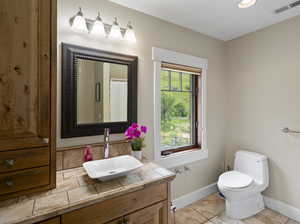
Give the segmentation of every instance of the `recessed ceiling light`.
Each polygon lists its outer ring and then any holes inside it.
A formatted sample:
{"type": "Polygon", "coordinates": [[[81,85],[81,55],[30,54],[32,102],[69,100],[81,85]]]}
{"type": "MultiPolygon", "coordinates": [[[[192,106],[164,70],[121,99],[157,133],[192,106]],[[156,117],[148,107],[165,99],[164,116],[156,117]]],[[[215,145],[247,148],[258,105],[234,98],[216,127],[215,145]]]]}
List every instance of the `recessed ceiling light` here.
{"type": "Polygon", "coordinates": [[[241,0],[238,6],[240,8],[248,8],[256,4],[257,0],[241,0]]]}

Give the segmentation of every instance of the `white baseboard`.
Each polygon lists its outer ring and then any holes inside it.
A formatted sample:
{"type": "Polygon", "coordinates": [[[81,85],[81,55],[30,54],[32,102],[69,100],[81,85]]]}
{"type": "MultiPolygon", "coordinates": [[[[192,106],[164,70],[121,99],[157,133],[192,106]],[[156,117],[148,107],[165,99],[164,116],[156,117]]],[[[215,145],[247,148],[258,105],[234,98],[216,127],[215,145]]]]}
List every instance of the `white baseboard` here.
{"type": "Polygon", "coordinates": [[[285,203],[274,199],[266,196],[264,196],[265,206],[286,216],[299,222],[300,222],[300,209],[294,207],[285,203]]]}
{"type": "Polygon", "coordinates": [[[205,187],[201,188],[197,190],[177,198],[172,202],[174,206],[178,209],[182,208],[199,200],[209,195],[218,191],[216,182],[205,187]]]}

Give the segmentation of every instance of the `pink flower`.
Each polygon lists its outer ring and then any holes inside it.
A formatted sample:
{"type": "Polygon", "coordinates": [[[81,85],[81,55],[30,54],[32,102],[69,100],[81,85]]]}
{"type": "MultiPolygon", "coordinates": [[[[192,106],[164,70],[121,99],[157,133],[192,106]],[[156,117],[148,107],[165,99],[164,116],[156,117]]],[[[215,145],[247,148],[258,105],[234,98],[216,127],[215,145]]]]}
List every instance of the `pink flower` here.
{"type": "Polygon", "coordinates": [[[139,129],[139,125],[136,123],[132,123],[130,127],[125,131],[125,135],[128,140],[131,140],[136,139],[141,137],[142,133],[146,134],[147,132],[147,128],[148,130],[147,126],[143,126],[143,124],[139,129]]]}
{"type": "Polygon", "coordinates": [[[140,131],[137,129],[135,129],[134,132],[134,137],[139,138],[141,135],[141,131],[140,131]]]}
{"type": "Polygon", "coordinates": [[[135,129],[138,128],[138,124],[136,123],[132,123],[131,127],[135,129]]]}
{"type": "Polygon", "coordinates": [[[143,133],[147,133],[147,126],[141,126],[141,130],[143,133]]]}
{"type": "Polygon", "coordinates": [[[133,139],[134,135],[134,131],[137,130],[131,127],[130,127],[126,130],[125,134],[128,139],[133,139]]]}

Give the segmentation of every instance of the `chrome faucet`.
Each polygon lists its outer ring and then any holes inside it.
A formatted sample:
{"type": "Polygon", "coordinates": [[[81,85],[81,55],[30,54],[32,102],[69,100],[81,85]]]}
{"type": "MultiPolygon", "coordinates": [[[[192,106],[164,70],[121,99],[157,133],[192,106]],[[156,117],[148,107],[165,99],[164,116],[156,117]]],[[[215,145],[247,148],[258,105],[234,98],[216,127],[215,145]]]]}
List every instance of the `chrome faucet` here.
{"type": "Polygon", "coordinates": [[[107,159],[109,156],[109,138],[110,130],[109,128],[105,128],[104,131],[104,159],[107,159]]]}

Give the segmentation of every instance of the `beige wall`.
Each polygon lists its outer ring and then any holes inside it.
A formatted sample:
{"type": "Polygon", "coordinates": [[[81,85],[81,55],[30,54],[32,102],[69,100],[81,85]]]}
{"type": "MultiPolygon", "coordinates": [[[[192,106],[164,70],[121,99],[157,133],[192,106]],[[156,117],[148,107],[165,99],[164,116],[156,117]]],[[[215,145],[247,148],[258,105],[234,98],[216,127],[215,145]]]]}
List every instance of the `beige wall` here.
{"type": "MultiPolygon", "coordinates": [[[[190,165],[191,171],[179,176],[174,182],[173,189],[173,196],[176,197],[185,194],[216,181],[219,173],[222,171],[224,155],[225,111],[226,87],[225,83],[227,78],[225,72],[225,46],[223,42],[144,14],[117,5],[105,0],[60,0],[58,3],[58,41],[111,51],[139,56],[138,87],[138,118],[140,122],[149,126],[151,130],[147,136],[147,147],[145,151],[149,158],[153,158],[153,122],[153,91],[154,87],[153,72],[153,65],[151,51],[153,46],[172,50],[201,57],[208,59],[209,66],[208,73],[208,103],[207,107],[208,115],[208,140],[209,158],[190,165]],[[97,16],[97,10],[101,10],[104,21],[111,22],[114,16],[118,17],[121,26],[126,27],[127,21],[132,21],[135,28],[138,43],[133,45],[124,43],[120,44],[109,40],[102,40],[94,39],[85,34],[76,34],[71,31],[68,21],[78,10],[78,6],[82,6],[85,17],[93,18],[97,16]]],[[[58,146],[64,146],[89,143],[99,141],[100,136],[83,138],[76,138],[67,140],[63,140],[58,137],[58,146]]],[[[60,87],[61,58],[59,53],[58,62],[58,86],[60,87]]],[[[60,100],[59,96],[58,117],[60,118],[60,100]]],[[[60,132],[60,120],[58,118],[58,135],[60,132]]],[[[122,135],[113,137],[119,139],[122,135]]],[[[60,96],[60,88],[58,94],[60,96]]]]}
{"type": "Polygon", "coordinates": [[[228,88],[229,92],[228,97],[228,109],[227,140],[226,154],[228,162],[232,162],[233,154],[237,149],[244,148],[266,154],[270,159],[270,187],[265,193],[266,195],[300,208],[300,177],[299,173],[300,167],[300,135],[290,135],[284,134],[279,130],[286,126],[300,131],[300,28],[300,16],[290,20],[272,26],[263,30],[226,43],[227,51],[227,66],[228,88]]]}
{"type": "MultiPolygon", "coordinates": [[[[298,174],[300,153],[300,135],[288,135],[281,133],[280,129],[286,126],[300,130],[300,87],[300,65],[299,61],[300,55],[300,16],[268,28],[225,43],[164,21],[117,5],[104,0],[61,0],[58,5],[59,31],[58,38],[59,42],[64,42],[116,52],[135,55],[139,56],[138,110],[139,122],[150,126],[150,132],[147,137],[147,147],[145,151],[149,158],[153,158],[153,66],[151,58],[151,48],[155,46],[193,55],[205,58],[209,60],[208,81],[208,103],[207,107],[208,117],[208,140],[209,158],[190,165],[191,171],[178,176],[173,185],[173,197],[177,197],[217,181],[218,175],[222,170],[226,142],[226,162],[232,166],[233,154],[237,149],[248,149],[266,154],[270,159],[270,187],[264,194],[300,208],[300,183],[298,174]],[[76,34],[71,31],[67,20],[76,12],[78,6],[82,6],[86,17],[95,18],[98,8],[102,13],[104,21],[112,21],[114,16],[118,16],[120,23],[124,27],[129,20],[133,21],[138,41],[135,45],[117,43],[109,40],[98,40],[84,34],[76,34]]],[[[64,140],[58,138],[58,147],[97,142],[101,136],[78,138],[64,140]]],[[[60,53],[58,71],[59,77],[58,84],[60,88],[60,53]]],[[[112,139],[121,139],[123,135],[115,135],[112,139]]],[[[58,117],[60,118],[60,98],[59,96],[58,117]]],[[[58,134],[60,125],[60,119],[58,123],[58,134]]]]}

